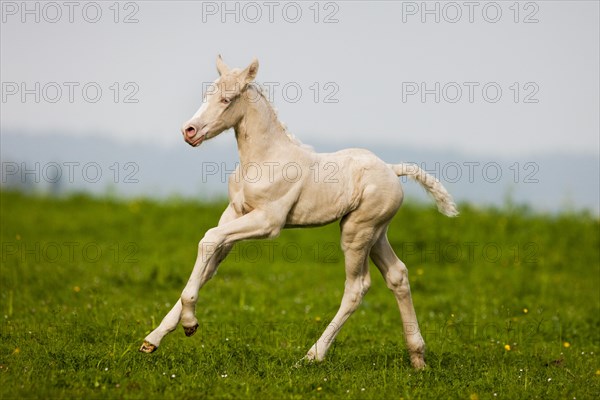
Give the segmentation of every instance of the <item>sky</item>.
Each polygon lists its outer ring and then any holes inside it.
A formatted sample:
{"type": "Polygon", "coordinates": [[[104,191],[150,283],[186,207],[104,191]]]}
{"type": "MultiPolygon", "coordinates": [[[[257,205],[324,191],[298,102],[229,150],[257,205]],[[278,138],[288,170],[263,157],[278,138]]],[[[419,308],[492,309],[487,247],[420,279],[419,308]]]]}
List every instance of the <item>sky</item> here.
{"type": "MultiPolygon", "coordinates": [[[[59,134],[81,139],[98,138],[129,146],[140,144],[171,150],[183,147],[180,128],[200,106],[203,88],[217,77],[215,59],[219,53],[231,67],[246,67],[254,56],[260,61],[257,81],[264,86],[287,128],[305,143],[326,143],[334,147],[401,147],[490,159],[560,155],[599,157],[600,62],[599,1],[461,2],[420,1],[230,2],[154,1],[40,2],[1,1],[0,58],[2,88],[0,134],[21,134],[47,138],[59,134]]],[[[210,142],[196,150],[206,152],[210,142]]]]}
{"type": "Polygon", "coordinates": [[[59,131],[77,135],[105,135],[119,140],[173,146],[181,144],[179,127],[200,106],[202,87],[216,78],[215,59],[219,53],[230,66],[245,67],[255,55],[261,62],[257,80],[272,88],[272,99],[289,130],[306,142],[322,137],[340,144],[355,141],[391,142],[474,153],[528,154],[558,151],[599,153],[599,3],[595,1],[559,1],[515,2],[475,2],[471,7],[459,2],[400,2],[384,1],[288,2],[224,2],[159,1],[115,2],[76,2],[70,7],[57,3],[3,1],[2,6],[1,55],[2,85],[2,132],[15,129],[40,134],[59,131]]]}

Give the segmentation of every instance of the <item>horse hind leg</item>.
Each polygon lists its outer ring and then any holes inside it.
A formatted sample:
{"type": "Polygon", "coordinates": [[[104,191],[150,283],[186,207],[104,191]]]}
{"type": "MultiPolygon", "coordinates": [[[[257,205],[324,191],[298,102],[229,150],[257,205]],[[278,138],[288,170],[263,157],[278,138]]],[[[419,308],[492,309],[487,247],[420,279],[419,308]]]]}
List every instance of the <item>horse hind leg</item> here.
{"type": "Polygon", "coordinates": [[[322,361],[337,335],[346,321],[359,306],[371,283],[368,267],[368,258],[369,250],[372,245],[376,230],[371,226],[366,227],[355,224],[350,221],[343,221],[341,225],[342,231],[341,243],[345,258],[346,279],[344,292],[339,310],[316,343],[309,350],[305,358],[311,361],[322,361]]]}
{"type": "Polygon", "coordinates": [[[421,369],[425,367],[424,355],[425,349],[425,343],[421,335],[417,319],[412,300],[408,276],[408,271],[405,265],[395,254],[387,238],[386,232],[384,232],[371,248],[371,258],[383,276],[389,289],[394,293],[398,304],[403,324],[405,340],[413,367],[417,369],[421,369]]]}

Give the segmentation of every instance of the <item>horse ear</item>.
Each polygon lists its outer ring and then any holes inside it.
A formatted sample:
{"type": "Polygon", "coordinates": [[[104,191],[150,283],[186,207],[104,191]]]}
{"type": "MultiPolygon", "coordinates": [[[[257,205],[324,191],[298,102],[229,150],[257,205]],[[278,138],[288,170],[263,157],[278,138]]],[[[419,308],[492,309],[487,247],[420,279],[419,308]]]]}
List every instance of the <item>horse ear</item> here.
{"type": "Polygon", "coordinates": [[[220,76],[221,75],[222,75],[228,72],[229,72],[230,68],[226,65],[222,59],[221,55],[219,54],[216,61],[217,70],[220,76]]]}
{"type": "Polygon", "coordinates": [[[257,59],[253,57],[253,59],[249,66],[241,72],[240,77],[243,83],[245,84],[249,83],[255,79],[257,74],[259,64],[257,59]]]}

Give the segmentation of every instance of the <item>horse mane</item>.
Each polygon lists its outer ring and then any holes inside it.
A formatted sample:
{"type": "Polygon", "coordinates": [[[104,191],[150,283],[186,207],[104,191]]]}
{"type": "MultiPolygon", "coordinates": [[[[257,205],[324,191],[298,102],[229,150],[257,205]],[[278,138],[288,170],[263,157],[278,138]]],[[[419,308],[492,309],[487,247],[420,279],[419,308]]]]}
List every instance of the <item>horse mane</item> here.
{"type": "Polygon", "coordinates": [[[251,82],[248,86],[256,90],[257,92],[265,101],[283,132],[291,142],[300,147],[313,152],[315,151],[313,147],[309,145],[305,144],[301,141],[287,129],[287,126],[282,122],[280,120],[278,116],[278,111],[265,94],[263,89],[261,85],[255,82],[251,82]]]}

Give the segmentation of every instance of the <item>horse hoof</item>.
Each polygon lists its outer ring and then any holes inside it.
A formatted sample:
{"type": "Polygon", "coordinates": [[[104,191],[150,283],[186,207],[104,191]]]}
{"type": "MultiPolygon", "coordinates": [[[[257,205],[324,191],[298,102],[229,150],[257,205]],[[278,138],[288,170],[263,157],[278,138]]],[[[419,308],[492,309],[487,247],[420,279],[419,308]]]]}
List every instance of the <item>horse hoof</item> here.
{"type": "Polygon", "coordinates": [[[149,353],[155,352],[157,348],[158,347],[152,344],[145,340],[139,350],[140,352],[149,353]]]}
{"type": "Polygon", "coordinates": [[[293,367],[297,369],[306,366],[311,365],[316,363],[316,360],[312,357],[310,357],[307,355],[296,362],[293,366],[293,367]]]}
{"type": "Polygon", "coordinates": [[[414,369],[419,370],[423,370],[427,367],[426,366],[425,362],[422,357],[413,357],[415,358],[411,358],[411,363],[414,369]]]}
{"type": "Polygon", "coordinates": [[[186,336],[189,337],[195,334],[197,329],[199,325],[197,322],[194,326],[190,327],[183,327],[184,331],[186,336]]]}

